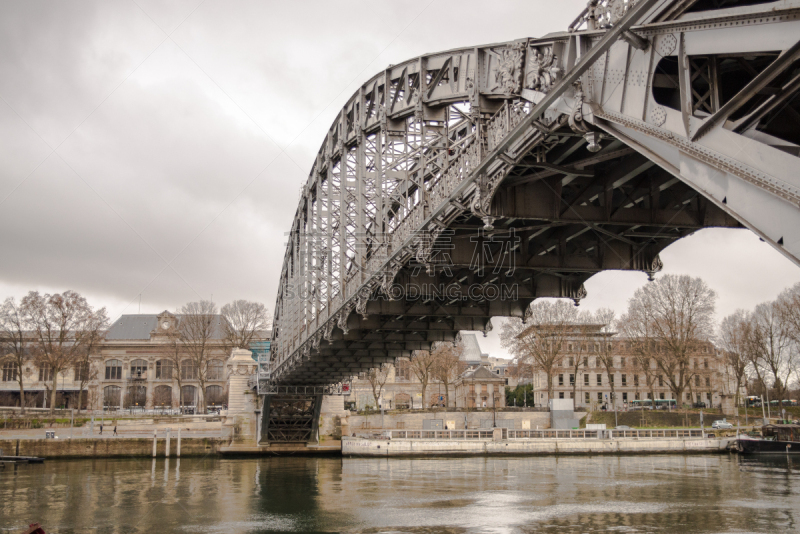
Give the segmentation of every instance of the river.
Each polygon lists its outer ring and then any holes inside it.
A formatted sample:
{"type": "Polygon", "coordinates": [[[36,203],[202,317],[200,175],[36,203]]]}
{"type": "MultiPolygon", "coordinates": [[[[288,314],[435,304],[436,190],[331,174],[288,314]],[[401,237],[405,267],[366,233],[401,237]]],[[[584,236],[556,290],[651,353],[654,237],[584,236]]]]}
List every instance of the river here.
{"type": "Polygon", "coordinates": [[[384,459],[277,457],[238,459],[210,458],[48,461],[41,465],[8,466],[0,471],[0,532],[18,532],[35,520],[42,523],[48,533],[106,533],[163,532],[210,533],[313,532],[395,533],[461,532],[787,532],[800,530],[800,458],[744,459],[734,455],[662,456],[489,457],[425,459],[384,459]]]}

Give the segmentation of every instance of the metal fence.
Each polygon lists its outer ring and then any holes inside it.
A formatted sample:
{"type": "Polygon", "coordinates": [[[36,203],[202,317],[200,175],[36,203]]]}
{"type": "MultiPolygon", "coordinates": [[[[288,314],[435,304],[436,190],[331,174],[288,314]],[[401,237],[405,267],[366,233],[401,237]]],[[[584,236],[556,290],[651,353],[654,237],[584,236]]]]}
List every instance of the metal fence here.
{"type": "MultiPolygon", "coordinates": [[[[502,433],[502,439],[598,439],[631,438],[659,438],[663,439],[704,438],[703,430],[679,429],[617,430],[524,430],[500,429],[502,433]]],[[[460,440],[493,439],[493,430],[392,430],[386,432],[393,439],[427,439],[460,440]]]]}

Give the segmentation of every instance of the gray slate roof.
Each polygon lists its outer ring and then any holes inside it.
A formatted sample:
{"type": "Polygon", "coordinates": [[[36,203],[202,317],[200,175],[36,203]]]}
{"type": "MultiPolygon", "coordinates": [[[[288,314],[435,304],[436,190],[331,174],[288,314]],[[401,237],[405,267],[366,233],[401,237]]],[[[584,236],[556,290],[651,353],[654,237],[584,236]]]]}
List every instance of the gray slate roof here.
{"type": "MultiPolygon", "coordinates": [[[[108,340],[149,340],[151,332],[155,329],[158,323],[157,318],[157,314],[133,314],[129,315],[124,315],[119,318],[109,327],[105,339],[108,340]]],[[[217,315],[217,322],[215,326],[214,339],[220,339],[224,338],[223,323],[224,320],[221,315],[217,315]]],[[[179,322],[182,316],[179,314],[176,316],[179,322]]]]}

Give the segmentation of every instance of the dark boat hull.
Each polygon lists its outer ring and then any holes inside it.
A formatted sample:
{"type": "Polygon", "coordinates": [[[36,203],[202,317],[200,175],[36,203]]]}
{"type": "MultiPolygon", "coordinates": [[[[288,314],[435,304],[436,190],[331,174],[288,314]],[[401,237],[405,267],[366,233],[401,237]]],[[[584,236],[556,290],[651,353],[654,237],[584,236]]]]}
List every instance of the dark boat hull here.
{"type": "Polygon", "coordinates": [[[760,440],[737,440],[737,449],[739,453],[746,454],[800,454],[800,442],[788,441],[760,440]]]}

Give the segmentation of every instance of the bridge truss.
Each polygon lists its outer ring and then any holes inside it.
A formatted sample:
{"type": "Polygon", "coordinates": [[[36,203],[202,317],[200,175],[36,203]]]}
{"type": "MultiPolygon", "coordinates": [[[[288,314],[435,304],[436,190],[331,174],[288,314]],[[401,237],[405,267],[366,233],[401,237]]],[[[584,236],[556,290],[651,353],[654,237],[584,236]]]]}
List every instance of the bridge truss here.
{"type": "Polygon", "coordinates": [[[270,358],[259,365],[259,389],[264,395],[277,385],[327,386],[440,341],[453,341],[459,330],[490,330],[492,316],[524,317],[531,301],[541,297],[572,298],[577,304],[586,295],[583,282],[606,269],[639,270],[652,276],[662,268],[658,252],[679,239],[705,227],[747,227],[794,262],[800,262],[800,98],[800,0],[593,0],[566,32],[426,55],[387,68],[362,85],[340,112],[324,140],[303,190],[288,240],[276,305],[270,358]]]}

